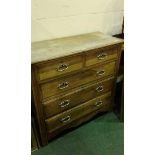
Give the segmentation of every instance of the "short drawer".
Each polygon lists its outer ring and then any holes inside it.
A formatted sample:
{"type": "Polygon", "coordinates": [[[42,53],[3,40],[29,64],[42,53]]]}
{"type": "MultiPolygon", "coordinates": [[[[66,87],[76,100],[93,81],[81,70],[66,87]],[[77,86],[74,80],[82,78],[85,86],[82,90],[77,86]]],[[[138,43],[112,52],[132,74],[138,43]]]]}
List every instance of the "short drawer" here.
{"type": "Polygon", "coordinates": [[[66,73],[78,70],[82,68],[83,66],[83,57],[79,55],[78,56],[74,56],[67,58],[59,58],[61,59],[51,61],[45,64],[40,64],[36,65],[38,66],[38,78],[39,80],[43,80],[51,78],[55,76],[61,75],[66,73]]]}
{"type": "Polygon", "coordinates": [[[98,96],[103,95],[103,93],[110,91],[111,91],[113,84],[114,80],[113,79],[109,79],[109,80],[102,81],[88,86],[82,88],[63,95],[61,96],[56,97],[53,99],[47,101],[43,103],[44,110],[46,118],[48,118],[52,116],[67,110],[85,102],[92,99],[97,97],[98,96]]]}
{"type": "Polygon", "coordinates": [[[101,48],[94,50],[93,50],[89,52],[86,53],[86,66],[90,66],[98,63],[104,62],[109,60],[116,59],[118,56],[117,48],[115,47],[116,48],[112,47],[114,48],[106,49],[101,48]]]}
{"type": "Polygon", "coordinates": [[[115,71],[115,62],[112,62],[107,64],[98,66],[94,68],[87,70],[83,72],[72,75],[65,77],[57,79],[47,83],[41,85],[41,87],[42,95],[43,99],[63,92],[72,88],[74,88],[83,85],[92,81],[96,80],[112,75],[114,75],[115,71]]]}
{"type": "Polygon", "coordinates": [[[108,110],[111,105],[111,93],[109,92],[101,96],[89,101],[85,103],[75,107],[62,113],[50,118],[45,120],[47,127],[48,132],[51,132],[56,130],[66,125],[67,124],[71,123],[71,122],[76,120],[83,116],[88,114],[94,111],[102,109],[106,111],[107,110],[108,110]]]}

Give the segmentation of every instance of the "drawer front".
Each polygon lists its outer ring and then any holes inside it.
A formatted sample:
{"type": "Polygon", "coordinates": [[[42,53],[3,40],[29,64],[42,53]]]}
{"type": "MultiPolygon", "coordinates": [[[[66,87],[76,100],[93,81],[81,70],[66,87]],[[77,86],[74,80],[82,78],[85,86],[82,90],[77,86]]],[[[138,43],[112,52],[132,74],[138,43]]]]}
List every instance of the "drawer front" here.
{"type": "Polygon", "coordinates": [[[109,92],[101,96],[89,101],[85,103],[75,107],[60,114],[45,120],[47,127],[48,132],[51,132],[56,130],[78,119],[83,116],[88,114],[94,111],[102,109],[106,111],[107,110],[108,110],[111,105],[111,99],[110,101],[111,95],[111,93],[109,92]]]}
{"type": "Polygon", "coordinates": [[[47,101],[43,103],[43,105],[45,113],[46,118],[48,118],[52,116],[67,110],[87,101],[97,97],[98,96],[99,96],[106,92],[111,91],[113,84],[113,79],[110,79],[105,81],[93,84],[75,91],[71,92],[60,97],[60,96],[55,98],[52,100],[47,101]]]}
{"type": "Polygon", "coordinates": [[[115,62],[112,62],[105,65],[98,66],[95,68],[90,69],[80,73],[72,75],[66,77],[51,81],[51,82],[43,84],[41,86],[42,95],[43,99],[47,98],[48,97],[53,96],[53,95],[61,93],[72,88],[74,88],[90,82],[96,80],[103,78],[107,76],[114,75],[115,71],[115,62]]]}
{"type": "Polygon", "coordinates": [[[116,48],[106,49],[102,49],[102,48],[94,50],[95,51],[91,51],[86,54],[86,66],[94,65],[95,64],[104,62],[109,60],[116,59],[118,56],[117,48],[115,47],[116,48]]]}
{"type": "Polygon", "coordinates": [[[52,61],[46,64],[38,65],[38,73],[39,78],[37,79],[42,80],[43,80],[51,78],[55,76],[61,75],[69,72],[78,70],[82,68],[83,66],[83,60],[82,56],[71,56],[73,57],[60,59],[53,61],[52,61]]]}

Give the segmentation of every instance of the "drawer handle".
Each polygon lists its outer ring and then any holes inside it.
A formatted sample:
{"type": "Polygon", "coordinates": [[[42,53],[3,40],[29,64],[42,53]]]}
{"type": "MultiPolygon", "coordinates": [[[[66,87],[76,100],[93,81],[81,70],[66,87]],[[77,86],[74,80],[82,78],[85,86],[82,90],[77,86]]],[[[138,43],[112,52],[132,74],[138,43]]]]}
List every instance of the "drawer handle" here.
{"type": "Polygon", "coordinates": [[[63,101],[59,104],[62,108],[63,108],[69,105],[70,104],[69,100],[65,100],[63,101]]]}
{"type": "Polygon", "coordinates": [[[62,82],[64,83],[60,83],[58,86],[59,89],[64,89],[68,87],[69,86],[69,82],[62,82]]]}
{"type": "Polygon", "coordinates": [[[64,70],[68,69],[68,65],[66,64],[61,64],[59,65],[57,70],[60,72],[64,71],[64,70]]]}
{"type": "Polygon", "coordinates": [[[97,92],[100,92],[104,90],[103,87],[104,86],[98,86],[96,89],[97,92]]]}
{"type": "Polygon", "coordinates": [[[71,116],[68,115],[68,116],[62,118],[59,120],[63,123],[66,123],[70,121],[71,117],[71,116]]]}
{"type": "Polygon", "coordinates": [[[97,101],[95,104],[95,106],[99,107],[100,106],[104,103],[100,100],[101,101],[97,101]]]}
{"type": "Polygon", "coordinates": [[[105,59],[107,57],[107,53],[102,53],[98,55],[97,54],[97,58],[100,60],[105,59]]]}
{"type": "Polygon", "coordinates": [[[105,74],[105,70],[100,70],[102,71],[97,71],[97,75],[102,76],[105,74]]]}

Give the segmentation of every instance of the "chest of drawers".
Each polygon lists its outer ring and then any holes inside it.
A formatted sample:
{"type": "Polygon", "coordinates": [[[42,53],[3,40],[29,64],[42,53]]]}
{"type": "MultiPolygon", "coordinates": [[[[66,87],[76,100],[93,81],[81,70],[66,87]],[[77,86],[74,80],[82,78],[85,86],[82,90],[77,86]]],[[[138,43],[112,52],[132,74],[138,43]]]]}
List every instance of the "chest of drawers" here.
{"type": "Polygon", "coordinates": [[[69,37],[32,43],[32,62],[31,66],[32,70],[32,96],[34,101],[34,105],[39,128],[42,145],[46,145],[50,139],[56,136],[63,131],[73,127],[75,127],[88,120],[95,116],[97,114],[102,112],[111,110],[113,106],[113,100],[115,85],[116,78],[119,65],[122,44],[123,40],[119,39],[109,36],[103,34],[99,32],[92,33],[69,37]]]}

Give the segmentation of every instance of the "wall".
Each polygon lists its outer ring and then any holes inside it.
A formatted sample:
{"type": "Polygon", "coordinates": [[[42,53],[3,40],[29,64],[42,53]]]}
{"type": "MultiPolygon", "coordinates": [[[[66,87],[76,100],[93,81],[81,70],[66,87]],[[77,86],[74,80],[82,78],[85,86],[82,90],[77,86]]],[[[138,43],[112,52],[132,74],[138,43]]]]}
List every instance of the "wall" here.
{"type": "Polygon", "coordinates": [[[107,34],[117,34],[121,32],[123,17],[124,4],[124,0],[31,0],[32,2],[32,42],[37,41],[56,38],[73,35],[92,32],[96,31],[100,31],[107,34]]]}

